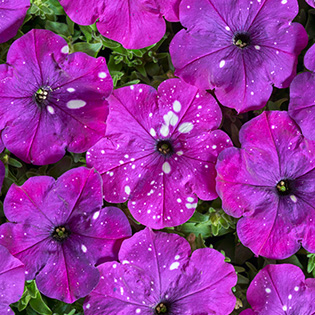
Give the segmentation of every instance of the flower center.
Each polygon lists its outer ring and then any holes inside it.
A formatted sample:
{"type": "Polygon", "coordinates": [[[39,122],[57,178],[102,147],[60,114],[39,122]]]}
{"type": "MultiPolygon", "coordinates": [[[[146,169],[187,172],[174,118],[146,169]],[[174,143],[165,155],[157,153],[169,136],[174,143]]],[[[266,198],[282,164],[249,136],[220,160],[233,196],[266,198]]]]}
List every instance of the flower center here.
{"type": "Polygon", "coordinates": [[[238,47],[242,49],[246,47],[250,44],[250,37],[248,33],[236,33],[233,39],[233,44],[238,47]]]}
{"type": "Polygon", "coordinates": [[[61,242],[67,239],[71,233],[70,230],[66,229],[66,227],[64,226],[57,226],[59,227],[55,227],[54,231],[52,233],[52,237],[59,242],[61,242]]]}
{"type": "Polygon", "coordinates": [[[169,140],[159,140],[156,146],[157,151],[164,156],[171,156],[174,152],[173,146],[169,140]]]}
{"type": "Polygon", "coordinates": [[[50,92],[53,90],[48,86],[44,86],[46,87],[40,87],[36,92],[34,95],[35,100],[38,105],[40,105],[44,102],[45,102],[49,95],[49,91],[50,92]]]}
{"type": "Polygon", "coordinates": [[[168,313],[168,309],[166,305],[164,303],[160,303],[156,306],[155,310],[156,314],[166,314],[168,313]]]}
{"type": "Polygon", "coordinates": [[[288,180],[283,179],[279,181],[276,186],[277,190],[279,195],[288,195],[291,191],[290,184],[288,180]]]}

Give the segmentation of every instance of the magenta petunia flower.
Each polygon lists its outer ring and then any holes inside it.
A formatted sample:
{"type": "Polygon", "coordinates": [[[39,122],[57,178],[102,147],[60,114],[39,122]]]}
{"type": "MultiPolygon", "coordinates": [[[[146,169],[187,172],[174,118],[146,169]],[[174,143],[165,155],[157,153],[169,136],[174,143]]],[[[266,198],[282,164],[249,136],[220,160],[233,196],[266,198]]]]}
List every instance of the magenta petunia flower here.
{"type": "Polygon", "coordinates": [[[217,195],[215,188],[215,165],[218,153],[224,148],[232,145],[227,135],[220,130],[216,130],[220,124],[222,115],[219,106],[211,95],[185,83],[177,79],[170,79],[162,83],[157,91],[152,87],[142,84],[115,90],[109,99],[110,111],[107,123],[106,137],[101,140],[87,152],[87,164],[96,168],[102,174],[104,186],[104,197],[106,201],[114,203],[129,201],[128,206],[135,219],[148,226],[158,229],[168,226],[174,226],[184,223],[192,216],[197,204],[197,196],[204,200],[215,199],[217,195]]]}
{"type": "Polygon", "coordinates": [[[306,0],[306,1],[310,6],[315,7],[315,0],[306,0]]]}
{"type": "Polygon", "coordinates": [[[315,279],[306,279],[300,268],[294,265],[286,264],[282,264],[280,265],[268,265],[261,270],[252,281],[247,292],[247,298],[253,309],[241,312],[241,315],[270,315],[274,314],[281,315],[311,315],[315,314],[315,279]]]}
{"type": "MultiPolygon", "coordinates": [[[[2,162],[0,160],[0,192],[1,190],[2,185],[5,175],[5,168],[2,162]]],[[[4,146],[2,141],[0,136],[0,153],[4,150],[4,146]]]]}
{"type": "Polygon", "coordinates": [[[106,0],[95,0],[89,1],[89,9],[87,10],[85,0],[80,0],[76,1],[70,0],[59,0],[65,11],[74,22],[83,25],[89,25],[96,22],[97,27],[100,33],[106,37],[119,42],[127,49],[138,49],[146,47],[156,43],[162,38],[166,30],[166,25],[163,16],[169,21],[174,22],[178,21],[179,0],[135,0],[131,1],[119,0],[114,1],[106,0]]]}
{"type": "Polygon", "coordinates": [[[272,92],[272,84],[279,88],[287,88],[296,73],[297,57],[303,48],[307,45],[308,39],[306,32],[300,24],[291,22],[299,10],[297,0],[260,0],[256,1],[240,0],[201,0],[197,1],[183,0],[180,5],[180,21],[185,28],[176,34],[170,45],[170,52],[175,69],[175,74],[189,83],[193,84],[202,89],[214,89],[218,99],[223,105],[236,109],[239,113],[262,108],[267,102],[272,92]]]}
{"type": "Polygon", "coordinates": [[[236,300],[231,290],[238,280],[232,265],[224,262],[224,256],[215,250],[208,248],[198,249],[191,254],[190,245],[185,239],[177,235],[160,232],[155,232],[147,228],[124,241],[119,252],[119,259],[121,263],[111,262],[103,264],[98,267],[101,274],[101,279],[98,285],[85,300],[84,307],[84,314],[92,315],[118,314],[122,315],[139,314],[187,314],[191,315],[204,314],[230,314],[234,308],[236,300]],[[198,306],[196,309],[196,301],[198,301],[198,306]]]}
{"type": "Polygon", "coordinates": [[[94,171],[81,167],[69,171],[64,174],[56,181],[51,177],[43,176],[30,178],[20,187],[13,184],[10,188],[4,202],[4,212],[8,220],[16,223],[6,223],[0,226],[0,243],[8,248],[11,253],[26,265],[26,280],[36,278],[36,282],[40,291],[49,297],[54,298],[70,303],[88,294],[97,284],[99,280],[99,273],[94,264],[116,259],[119,247],[123,239],[131,235],[131,228],[125,215],[120,209],[113,207],[102,208],[102,188],[100,175],[94,171]]]}
{"type": "Polygon", "coordinates": [[[96,59],[80,52],[68,55],[69,48],[65,40],[49,31],[37,29],[31,31],[17,40],[11,45],[7,58],[7,64],[0,65],[0,130],[3,129],[2,138],[7,149],[27,163],[42,164],[54,163],[63,157],[66,148],[71,152],[80,153],[85,151],[99,140],[105,134],[105,122],[108,112],[108,105],[105,99],[112,91],[112,81],[107,68],[105,59],[101,57],[96,59]]]}
{"type": "Polygon", "coordinates": [[[0,245],[0,292],[1,290],[0,299],[0,313],[3,314],[14,315],[14,313],[9,306],[9,304],[16,302],[20,299],[22,295],[24,290],[25,276],[25,266],[16,258],[12,256],[6,248],[0,245]]]}
{"type": "Polygon", "coordinates": [[[315,88],[315,44],[306,52],[304,59],[305,67],[314,72],[307,72],[299,74],[293,81],[290,87],[290,101],[288,111],[290,116],[294,119],[301,129],[304,136],[309,139],[315,140],[315,132],[314,128],[315,114],[315,102],[314,104],[315,96],[314,90],[315,88]]]}
{"type": "Polygon", "coordinates": [[[256,254],[275,259],[281,259],[291,256],[300,248],[301,244],[310,252],[315,252],[314,226],[315,218],[314,206],[315,202],[315,142],[309,142],[302,136],[298,127],[286,112],[264,112],[259,116],[244,124],[240,131],[240,140],[242,148],[228,148],[219,155],[217,165],[217,191],[223,202],[222,206],[224,211],[235,217],[243,217],[238,221],[237,230],[241,242],[256,254]]]}
{"type": "Polygon", "coordinates": [[[2,0],[0,3],[0,43],[3,43],[10,39],[16,35],[18,30],[22,24],[26,15],[27,11],[30,6],[30,0],[2,0]]]}

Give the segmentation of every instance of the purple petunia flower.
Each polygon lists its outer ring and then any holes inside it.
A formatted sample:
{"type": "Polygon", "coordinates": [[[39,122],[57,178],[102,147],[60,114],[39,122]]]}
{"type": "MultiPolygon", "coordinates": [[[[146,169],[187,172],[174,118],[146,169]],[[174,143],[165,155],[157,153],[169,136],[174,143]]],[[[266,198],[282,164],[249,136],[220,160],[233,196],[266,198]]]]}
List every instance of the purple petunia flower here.
{"type": "Polygon", "coordinates": [[[215,188],[215,165],[218,153],[224,148],[232,145],[227,135],[218,129],[221,121],[221,111],[215,100],[210,94],[198,91],[196,87],[191,86],[177,79],[172,79],[162,82],[157,91],[152,87],[140,84],[115,90],[109,99],[110,111],[107,123],[106,137],[101,140],[87,152],[87,164],[96,168],[102,174],[104,185],[104,200],[114,203],[129,201],[128,206],[134,218],[143,224],[158,229],[168,226],[174,226],[186,222],[192,215],[196,207],[198,199],[194,194],[204,200],[215,199],[217,195],[215,188]]]}
{"type": "Polygon", "coordinates": [[[261,270],[252,281],[247,292],[247,298],[253,309],[241,312],[241,315],[270,315],[274,314],[281,315],[311,315],[315,313],[315,279],[306,279],[300,268],[294,265],[286,264],[280,265],[268,265],[261,270]]]}
{"type": "Polygon", "coordinates": [[[163,16],[169,21],[174,22],[178,21],[179,0],[135,0],[131,1],[119,0],[114,1],[106,0],[93,0],[89,1],[89,9],[86,10],[86,0],[58,0],[69,16],[75,23],[83,25],[89,25],[94,23],[98,20],[96,24],[100,33],[106,37],[119,42],[127,49],[139,49],[156,43],[165,35],[166,25],[163,16]]]}
{"type": "Polygon", "coordinates": [[[201,0],[197,1],[183,0],[180,5],[180,21],[187,30],[182,30],[176,34],[170,45],[170,51],[176,74],[187,82],[195,85],[202,89],[215,89],[216,96],[224,106],[235,108],[239,113],[262,108],[268,100],[272,92],[272,84],[279,88],[288,87],[296,72],[297,56],[306,45],[308,40],[307,34],[301,24],[291,22],[298,12],[298,0],[260,0],[256,1],[242,0],[201,0]]]}
{"type": "Polygon", "coordinates": [[[217,165],[217,191],[223,202],[222,206],[224,211],[235,217],[243,217],[238,221],[237,230],[241,242],[256,254],[275,259],[282,259],[293,255],[302,245],[311,252],[315,252],[314,226],[315,218],[314,206],[315,202],[315,143],[307,141],[301,134],[298,127],[286,112],[264,112],[244,125],[240,131],[240,140],[242,148],[228,148],[219,155],[217,165]]]}
{"type": "Polygon", "coordinates": [[[63,157],[66,147],[70,152],[80,153],[85,151],[99,140],[105,134],[105,122],[108,112],[108,105],[105,99],[112,91],[112,81],[107,68],[105,59],[101,57],[96,59],[80,52],[68,55],[69,48],[65,40],[49,31],[37,29],[31,31],[17,40],[11,45],[7,58],[7,64],[0,65],[0,130],[3,129],[2,138],[7,149],[27,163],[42,164],[54,163],[63,157]]]}
{"type": "Polygon", "coordinates": [[[122,240],[131,235],[131,228],[125,215],[120,209],[113,207],[102,208],[102,197],[101,176],[92,169],[91,171],[83,167],[68,171],[56,181],[51,177],[43,176],[30,178],[21,186],[11,185],[4,202],[4,212],[8,220],[16,223],[6,223],[0,226],[0,243],[8,248],[11,253],[26,265],[26,280],[36,278],[36,282],[40,291],[49,297],[54,298],[70,303],[88,294],[97,284],[99,280],[99,272],[93,265],[117,258],[118,250],[122,240]]]}
{"type": "Polygon", "coordinates": [[[160,232],[155,232],[147,228],[124,241],[119,252],[119,259],[121,263],[109,262],[98,266],[101,274],[101,279],[97,287],[93,290],[84,303],[84,314],[89,315],[98,315],[117,314],[121,315],[138,314],[148,315],[153,314],[187,314],[191,315],[204,314],[218,314],[222,315],[229,314],[234,308],[236,300],[230,289],[237,283],[237,277],[232,265],[224,262],[224,256],[215,250],[208,248],[198,249],[191,254],[190,244],[183,238],[177,235],[160,232]],[[198,306],[196,309],[196,301],[198,301],[198,306]]]}
{"type": "MultiPolygon", "coordinates": [[[[5,175],[5,168],[2,162],[0,160],[0,192],[1,190],[2,185],[5,175]]],[[[0,153],[4,150],[4,146],[0,135],[0,153]]]]}
{"type": "Polygon", "coordinates": [[[304,59],[305,67],[314,72],[307,72],[299,74],[293,81],[290,87],[290,101],[288,111],[290,116],[294,119],[301,129],[304,136],[309,139],[315,140],[315,132],[314,128],[315,114],[315,102],[314,104],[315,96],[314,90],[315,86],[315,44],[306,52],[304,59]]]}
{"type": "Polygon", "coordinates": [[[14,315],[14,313],[9,306],[9,304],[16,302],[20,299],[22,295],[24,290],[25,276],[25,266],[16,258],[12,256],[6,248],[0,245],[0,292],[1,290],[0,299],[0,313],[3,314],[14,315]]]}
{"type": "Polygon", "coordinates": [[[315,0],[306,0],[306,4],[307,2],[310,6],[315,7],[315,0]]]}
{"type": "Polygon", "coordinates": [[[0,43],[3,43],[10,39],[16,35],[19,28],[22,24],[26,15],[27,11],[30,6],[30,0],[2,0],[0,3],[0,43]]]}

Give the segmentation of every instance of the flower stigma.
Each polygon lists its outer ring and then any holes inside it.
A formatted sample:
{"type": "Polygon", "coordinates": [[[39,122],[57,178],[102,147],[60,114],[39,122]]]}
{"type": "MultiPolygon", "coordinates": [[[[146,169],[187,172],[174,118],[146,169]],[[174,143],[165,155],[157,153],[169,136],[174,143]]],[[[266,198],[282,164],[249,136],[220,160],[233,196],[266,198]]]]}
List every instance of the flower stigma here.
{"type": "Polygon", "coordinates": [[[285,195],[289,194],[291,190],[290,185],[288,180],[283,179],[279,181],[276,186],[277,190],[280,196],[281,195],[285,195]]]}
{"type": "Polygon", "coordinates": [[[38,105],[40,105],[44,103],[47,99],[49,95],[49,91],[50,92],[53,90],[48,86],[44,86],[46,87],[40,87],[36,92],[34,95],[35,100],[38,105]]]}
{"type": "Polygon", "coordinates": [[[168,309],[167,307],[164,303],[160,303],[156,306],[155,310],[157,315],[158,314],[166,314],[168,313],[168,309]]]}
{"type": "Polygon", "coordinates": [[[159,153],[166,157],[171,156],[174,152],[173,146],[169,140],[161,140],[157,142],[156,149],[159,153]]]}

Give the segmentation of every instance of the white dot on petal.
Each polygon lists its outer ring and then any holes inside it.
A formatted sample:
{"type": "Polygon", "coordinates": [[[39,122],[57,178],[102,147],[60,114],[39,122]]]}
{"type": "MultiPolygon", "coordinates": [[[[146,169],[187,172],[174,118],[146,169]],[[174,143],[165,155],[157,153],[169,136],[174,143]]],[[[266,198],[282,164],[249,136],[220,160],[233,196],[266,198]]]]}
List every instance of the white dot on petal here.
{"type": "Polygon", "coordinates": [[[230,31],[230,27],[228,26],[227,26],[224,28],[228,31],[230,31]]]}
{"type": "Polygon", "coordinates": [[[170,267],[169,270],[171,270],[178,269],[178,268],[180,264],[179,262],[173,262],[170,267]]]}
{"type": "Polygon", "coordinates": [[[136,310],[137,315],[138,314],[141,313],[141,309],[139,308],[137,309],[136,310]]]}
{"type": "Polygon", "coordinates": [[[175,112],[179,112],[181,109],[181,103],[177,100],[175,100],[173,104],[173,108],[175,112]]]}
{"type": "Polygon", "coordinates": [[[168,162],[164,162],[162,166],[162,168],[163,172],[167,174],[170,173],[171,169],[170,164],[168,162]]]}
{"type": "Polygon", "coordinates": [[[180,258],[180,255],[176,255],[174,259],[177,260],[180,258]]]}
{"type": "Polygon", "coordinates": [[[162,125],[161,129],[160,130],[161,135],[165,137],[169,134],[169,127],[166,125],[162,125]]]}
{"type": "Polygon", "coordinates": [[[183,123],[179,126],[178,131],[181,133],[186,133],[190,132],[193,128],[193,124],[190,122],[187,122],[183,123]]]}
{"type": "Polygon", "coordinates": [[[176,154],[180,156],[183,155],[183,151],[177,151],[176,154]]]}
{"type": "Polygon", "coordinates": [[[282,0],[281,2],[282,4],[286,4],[287,2],[287,0],[282,0]]]}
{"type": "Polygon", "coordinates": [[[48,105],[47,107],[47,111],[51,114],[54,114],[55,112],[54,108],[53,107],[48,105]]]}
{"type": "Polygon", "coordinates": [[[299,287],[297,285],[294,289],[296,292],[299,291],[299,287]]]}
{"type": "Polygon", "coordinates": [[[130,193],[131,191],[129,186],[125,186],[125,188],[124,189],[126,194],[129,195],[130,195],[130,193]]]}
{"type": "Polygon", "coordinates": [[[269,288],[267,288],[265,289],[266,293],[271,293],[271,289],[269,288]]]}
{"type": "Polygon", "coordinates": [[[91,305],[89,304],[87,304],[86,307],[86,309],[89,309],[91,305]]]}
{"type": "Polygon", "coordinates": [[[219,66],[221,68],[223,68],[226,62],[224,61],[226,60],[221,60],[219,66]]]}
{"type": "Polygon", "coordinates": [[[297,199],[295,195],[291,195],[290,198],[292,201],[292,202],[296,203],[297,201],[297,199]]]}
{"type": "Polygon", "coordinates": [[[288,297],[288,299],[292,299],[292,295],[290,294],[288,297]]]}
{"type": "Polygon", "coordinates": [[[98,211],[93,214],[93,219],[95,220],[99,217],[100,211],[98,211]]]}
{"type": "Polygon", "coordinates": [[[134,86],[132,84],[130,87],[131,90],[134,90],[134,86]]]}
{"type": "Polygon", "coordinates": [[[283,311],[287,311],[287,306],[285,305],[282,307],[283,311]]]}
{"type": "Polygon", "coordinates": [[[216,149],[217,147],[218,146],[214,145],[213,144],[212,149],[216,149]]]}
{"type": "Polygon", "coordinates": [[[107,74],[104,72],[100,72],[99,74],[98,72],[98,77],[103,79],[107,77],[107,74]]]}
{"type": "Polygon", "coordinates": [[[150,130],[150,133],[153,137],[156,136],[156,132],[152,127],[150,130]]]}
{"type": "Polygon", "coordinates": [[[67,91],[70,93],[74,92],[75,90],[76,89],[69,87],[71,88],[67,88],[67,91]]]}
{"type": "Polygon", "coordinates": [[[262,48],[258,45],[256,45],[254,46],[256,50],[260,50],[262,48]]]}
{"type": "Polygon", "coordinates": [[[112,268],[113,266],[114,270],[117,266],[117,264],[113,264],[112,268]]]}
{"type": "Polygon", "coordinates": [[[182,201],[179,197],[177,200],[178,203],[181,203],[182,201]]]}
{"type": "Polygon", "coordinates": [[[87,251],[87,250],[86,246],[82,244],[81,247],[82,250],[85,254],[87,251]]]}
{"type": "Polygon", "coordinates": [[[66,45],[61,48],[61,52],[64,54],[68,54],[69,52],[69,47],[70,46],[66,45]]]}
{"type": "Polygon", "coordinates": [[[86,104],[86,102],[82,100],[72,100],[68,102],[67,103],[67,107],[70,109],[76,109],[84,107],[86,104]]]}
{"type": "Polygon", "coordinates": [[[194,200],[194,198],[190,197],[188,197],[187,200],[189,202],[193,202],[194,200]]]}

